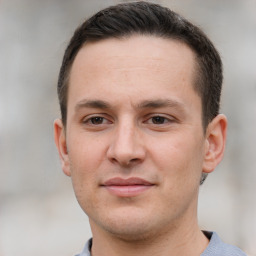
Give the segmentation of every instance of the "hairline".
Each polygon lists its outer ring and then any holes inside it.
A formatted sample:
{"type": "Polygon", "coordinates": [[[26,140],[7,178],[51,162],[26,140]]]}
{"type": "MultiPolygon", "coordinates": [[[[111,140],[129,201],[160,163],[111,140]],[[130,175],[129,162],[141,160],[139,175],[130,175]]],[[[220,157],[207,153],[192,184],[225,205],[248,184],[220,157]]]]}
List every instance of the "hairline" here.
{"type": "Polygon", "coordinates": [[[85,47],[89,43],[95,43],[111,39],[125,40],[135,36],[145,36],[165,39],[178,42],[187,46],[193,53],[194,58],[193,59],[194,64],[193,69],[193,76],[192,87],[196,94],[200,97],[201,103],[201,113],[202,125],[204,133],[206,132],[206,129],[210,121],[205,120],[204,114],[203,101],[203,96],[198,88],[202,82],[202,65],[197,53],[189,43],[181,37],[177,36],[166,36],[156,33],[149,33],[131,32],[133,33],[128,33],[124,35],[116,36],[109,36],[104,38],[90,39],[81,44],[71,60],[70,64],[66,70],[66,76],[64,77],[62,89],[65,89],[64,97],[62,98],[65,103],[65,107],[66,111],[64,118],[62,121],[65,128],[66,126],[68,111],[68,94],[70,85],[70,81],[71,71],[75,60],[77,56],[81,49],[85,47]]]}

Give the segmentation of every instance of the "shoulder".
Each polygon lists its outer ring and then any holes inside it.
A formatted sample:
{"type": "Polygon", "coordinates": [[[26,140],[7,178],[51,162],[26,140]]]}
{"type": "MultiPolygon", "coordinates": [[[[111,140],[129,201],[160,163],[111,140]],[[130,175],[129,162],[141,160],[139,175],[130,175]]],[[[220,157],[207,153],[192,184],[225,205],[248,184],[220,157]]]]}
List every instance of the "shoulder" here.
{"type": "Polygon", "coordinates": [[[80,254],[74,255],[77,256],[91,256],[91,252],[90,254],[92,243],[92,239],[93,238],[89,239],[85,245],[85,246],[83,250],[80,254]]]}
{"type": "Polygon", "coordinates": [[[235,246],[224,243],[217,234],[218,233],[212,232],[204,232],[204,233],[210,240],[210,242],[208,246],[205,251],[200,255],[203,256],[246,256],[246,255],[242,250],[235,246]]]}
{"type": "MultiPolygon", "coordinates": [[[[210,240],[210,242],[208,246],[205,250],[201,255],[202,256],[247,256],[242,250],[235,246],[224,243],[217,234],[218,233],[204,231],[204,233],[210,240]]],[[[92,244],[92,239],[90,239],[86,244],[82,252],[75,256],[91,256],[90,252],[92,244]]]]}

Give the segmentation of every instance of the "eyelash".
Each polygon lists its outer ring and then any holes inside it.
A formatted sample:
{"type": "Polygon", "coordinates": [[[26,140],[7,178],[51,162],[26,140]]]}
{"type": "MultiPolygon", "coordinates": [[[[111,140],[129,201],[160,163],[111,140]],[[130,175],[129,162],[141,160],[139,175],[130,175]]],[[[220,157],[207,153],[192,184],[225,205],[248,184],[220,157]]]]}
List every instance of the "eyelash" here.
{"type": "MultiPolygon", "coordinates": [[[[159,126],[174,122],[176,120],[172,117],[170,118],[164,117],[166,116],[158,115],[156,113],[156,115],[148,117],[143,123],[145,124],[149,124],[159,126]],[[161,123],[156,123],[159,122],[161,123]]],[[[106,124],[110,124],[113,122],[103,116],[97,115],[98,116],[93,116],[83,119],[82,122],[83,124],[87,124],[91,126],[98,126],[106,124]]]]}
{"type": "Polygon", "coordinates": [[[172,118],[168,118],[164,116],[160,115],[154,115],[147,119],[145,123],[146,123],[150,122],[148,121],[151,120],[150,124],[156,125],[159,126],[157,125],[162,125],[173,122],[175,120],[172,118]],[[157,124],[158,121],[159,121],[161,122],[157,124]],[[153,121],[154,119],[156,122],[153,121]]]}
{"type": "Polygon", "coordinates": [[[107,121],[109,123],[111,123],[111,121],[109,121],[110,120],[102,116],[93,116],[82,120],[83,125],[84,124],[88,124],[94,126],[96,126],[104,124],[105,123],[101,123],[105,121],[105,122],[107,121]],[[97,119],[100,119],[102,122],[98,124],[94,123],[94,121],[97,122],[97,119]]]}

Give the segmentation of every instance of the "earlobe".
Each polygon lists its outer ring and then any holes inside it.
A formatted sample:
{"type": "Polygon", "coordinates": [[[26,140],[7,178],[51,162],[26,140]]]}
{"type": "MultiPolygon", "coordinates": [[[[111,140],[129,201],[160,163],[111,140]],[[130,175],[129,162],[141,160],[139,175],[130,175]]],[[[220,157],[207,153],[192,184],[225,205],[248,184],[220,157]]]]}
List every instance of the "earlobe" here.
{"type": "Polygon", "coordinates": [[[208,173],[212,172],[220,162],[222,160],[224,152],[226,141],[227,120],[225,116],[226,115],[220,114],[214,118],[208,126],[207,129],[206,133],[205,150],[203,168],[203,172],[208,173]]]}
{"type": "Polygon", "coordinates": [[[54,122],[54,133],[55,143],[58,150],[59,155],[61,162],[63,172],[68,176],[71,176],[70,167],[69,157],[67,149],[65,132],[62,120],[58,119],[57,118],[54,122]]]}

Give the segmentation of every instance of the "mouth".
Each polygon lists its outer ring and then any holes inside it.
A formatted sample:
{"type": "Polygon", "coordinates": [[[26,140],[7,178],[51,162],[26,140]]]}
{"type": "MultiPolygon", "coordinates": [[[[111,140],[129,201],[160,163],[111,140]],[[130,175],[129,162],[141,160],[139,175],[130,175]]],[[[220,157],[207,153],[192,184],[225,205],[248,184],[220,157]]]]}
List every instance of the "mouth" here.
{"type": "Polygon", "coordinates": [[[155,184],[152,183],[146,180],[140,178],[134,177],[127,179],[117,177],[115,178],[110,179],[103,183],[102,187],[106,189],[112,194],[119,197],[134,197],[139,195],[145,192],[154,186],[155,184]]]}

